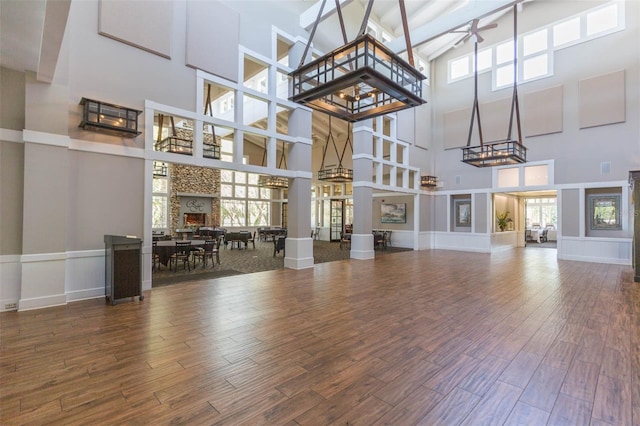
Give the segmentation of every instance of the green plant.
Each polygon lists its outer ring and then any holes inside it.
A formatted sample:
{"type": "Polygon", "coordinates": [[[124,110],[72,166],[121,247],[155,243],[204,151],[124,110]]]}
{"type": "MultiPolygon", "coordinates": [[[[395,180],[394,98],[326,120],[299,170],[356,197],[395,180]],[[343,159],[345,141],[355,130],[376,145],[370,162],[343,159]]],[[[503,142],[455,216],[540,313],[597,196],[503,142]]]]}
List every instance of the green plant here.
{"type": "Polygon", "coordinates": [[[510,217],[510,213],[507,209],[507,211],[500,213],[496,211],[496,218],[498,226],[502,232],[506,228],[508,223],[512,222],[512,220],[510,217]]]}

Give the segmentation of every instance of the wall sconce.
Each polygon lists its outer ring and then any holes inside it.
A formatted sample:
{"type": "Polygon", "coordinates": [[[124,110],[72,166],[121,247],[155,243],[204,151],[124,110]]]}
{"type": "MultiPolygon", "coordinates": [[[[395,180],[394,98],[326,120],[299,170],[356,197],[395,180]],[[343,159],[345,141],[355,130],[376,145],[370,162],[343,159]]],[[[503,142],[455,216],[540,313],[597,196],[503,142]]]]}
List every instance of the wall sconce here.
{"type": "Polygon", "coordinates": [[[142,134],[138,130],[138,116],[142,111],[99,101],[88,99],[83,97],[80,102],[83,107],[83,111],[82,120],[78,127],[88,130],[99,132],[116,136],[132,138],[142,134]]]}

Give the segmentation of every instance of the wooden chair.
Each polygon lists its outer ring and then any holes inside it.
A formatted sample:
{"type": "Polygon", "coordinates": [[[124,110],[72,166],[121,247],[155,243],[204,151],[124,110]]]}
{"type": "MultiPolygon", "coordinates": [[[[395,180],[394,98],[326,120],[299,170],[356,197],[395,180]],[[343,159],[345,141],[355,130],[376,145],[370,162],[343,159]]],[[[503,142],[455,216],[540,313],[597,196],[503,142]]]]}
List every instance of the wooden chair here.
{"type": "Polygon", "coordinates": [[[253,245],[254,251],[255,249],[256,231],[254,231],[252,235],[251,233],[249,237],[247,240],[247,244],[250,243],[254,244],[253,245]]]}
{"type": "Polygon", "coordinates": [[[215,267],[214,254],[216,257],[217,262],[219,265],[219,249],[220,239],[216,240],[206,240],[203,247],[193,252],[193,257],[194,269],[195,267],[196,259],[202,259],[203,263],[203,269],[206,268],[207,259],[210,258],[213,266],[215,267]]]}
{"type": "Polygon", "coordinates": [[[273,256],[274,258],[278,252],[283,251],[283,255],[285,255],[285,243],[286,237],[277,237],[273,239],[274,247],[274,251],[273,256]]]}
{"type": "Polygon", "coordinates": [[[160,257],[157,251],[158,244],[158,240],[153,240],[152,243],[152,266],[154,270],[156,269],[157,265],[160,261],[160,257]]]}
{"type": "Polygon", "coordinates": [[[530,229],[526,229],[525,232],[525,243],[526,243],[532,240],[532,233],[530,229]]]}
{"type": "Polygon", "coordinates": [[[175,245],[175,249],[174,253],[170,256],[169,261],[169,269],[173,261],[175,263],[174,272],[177,272],[177,266],[179,261],[183,262],[183,267],[187,267],[190,272],[190,263],[191,241],[176,241],[175,245]]]}
{"type": "Polygon", "coordinates": [[[390,247],[392,247],[391,242],[391,235],[392,231],[385,231],[384,234],[384,246],[385,248],[390,247]]]}
{"type": "Polygon", "coordinates": [[[385,232],[375,231],[373,232],[374,240],[374,249],[378,248],[383,249],[385,248],[385,232]]]}
{"type": "Polygon", "coordinates": [[[352,234],[350,233],[342,233],[340,240],[340,250],[344,249],[342,247],[350,249],[351,247],[351,238],[352,234]]]}
{"type": "Polygon", "coordinates": [[[547,236],[548,234],[548,230],[546,227],[542,232],[541,236],[540,237],[540,241],[541,243],[549,241],[548,240],[547,236]]]}

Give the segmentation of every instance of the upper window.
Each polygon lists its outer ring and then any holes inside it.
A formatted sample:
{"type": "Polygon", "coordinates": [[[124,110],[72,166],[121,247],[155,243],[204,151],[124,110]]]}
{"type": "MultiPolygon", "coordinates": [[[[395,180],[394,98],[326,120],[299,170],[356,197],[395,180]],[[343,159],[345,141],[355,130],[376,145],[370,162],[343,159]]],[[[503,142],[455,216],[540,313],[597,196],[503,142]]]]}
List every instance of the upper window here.
{"type": "MultiPolygon", "coordinates": [[[[520,36],[518,40],[517,58],[518,62],[517,78],[519,83],[526,82],[553,75],[553,54],[555,50],[591,40],[624,29],[624,3],[619,1],[613,1],[564,20],[553,23],[520,36]]],[[[509,40],[490,47],[478,53],[478,73],[490,69],[493,74],[493,86],[494,90],[500,89],[512,85],[514,73],[513,66],[514,52],[513,41],[509,40]],[[491,63],[491,56],[495,57],[495,62],[491,63]]],[[[451,59],[448,64],[448,83],[473,76],[473,52],[460,57],[451,59]]]]}

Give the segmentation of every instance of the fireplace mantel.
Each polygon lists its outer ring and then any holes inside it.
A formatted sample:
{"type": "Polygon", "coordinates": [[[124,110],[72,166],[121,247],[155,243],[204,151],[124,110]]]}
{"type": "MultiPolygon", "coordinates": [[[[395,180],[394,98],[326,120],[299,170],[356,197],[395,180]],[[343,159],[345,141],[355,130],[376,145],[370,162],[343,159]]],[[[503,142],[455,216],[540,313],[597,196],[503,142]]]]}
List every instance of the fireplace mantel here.
{"type": "Polygon", "coordinates": [[[176,193],[178,197],[190,197],[209,198],[219,198],[219,193],[206,194],[202,193],[194,193],[178,192],[176,193]]]}

